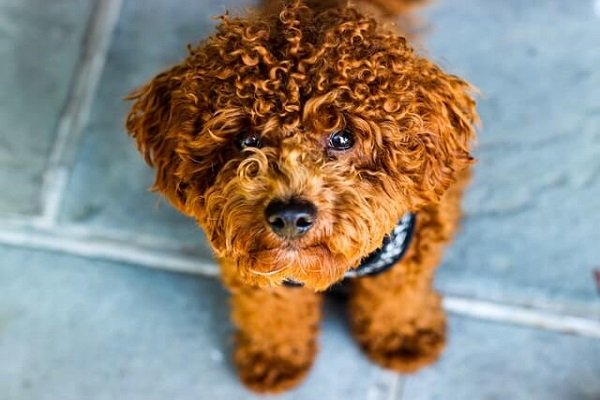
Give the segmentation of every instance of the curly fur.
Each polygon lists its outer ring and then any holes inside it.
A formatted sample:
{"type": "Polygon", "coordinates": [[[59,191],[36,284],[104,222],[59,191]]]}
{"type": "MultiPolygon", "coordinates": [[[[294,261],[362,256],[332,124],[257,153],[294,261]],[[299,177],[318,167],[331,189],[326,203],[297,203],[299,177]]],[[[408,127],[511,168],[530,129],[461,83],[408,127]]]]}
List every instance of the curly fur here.
{"type": "Polygon", "coordinates": [[[443,246],[450,238],[458,220],[460,193],[466,169],[472,161],[468,148],[474,138],[475,106],[469,85],[415,53],[402,34],[383,21],[382,13],[403,12],[417,0],[367,1],[351,6],[336,0],[294,2],[267,1],[258,13],[241,17],[223,16],[215,34],[189,50],[186,60],[160,74],[131,96],[134,103],[126,124],[147,162],[157,170],[154,189],[165,195],[174,206],[197,221],[205,231],[219,261],[224,282],[232,294],[233,320],[239,331],[234,359],[244,382],[257,391],[280,391],[295,385],[307,371],[315,355],[320,291],[341,280],[345,272],[379,246],[401,215],[408,211],[418,212],[418,236],[404,260],[387,273],[354,282],[350,303],[354,333],[369,355],[380,364],[405,372],[436,358],[443,344],[444,320],[437,295],[431,290],[431,278],[443,246]],[[270,200],[302,197],[314,203],[319,211],[316,223],[308,234],[290,244],[269,231],[262,212],[270,200]],[[326,145],[330,133],[343,128],[353,131],[357,144],[348,152],[328,151],[326,145]],[[248,132],[259,134],[264,147],[239,150],[234,145],[239,134],[248,132]],[[281,287],[285,278],[304,283],[304,288],[281,287]]]}

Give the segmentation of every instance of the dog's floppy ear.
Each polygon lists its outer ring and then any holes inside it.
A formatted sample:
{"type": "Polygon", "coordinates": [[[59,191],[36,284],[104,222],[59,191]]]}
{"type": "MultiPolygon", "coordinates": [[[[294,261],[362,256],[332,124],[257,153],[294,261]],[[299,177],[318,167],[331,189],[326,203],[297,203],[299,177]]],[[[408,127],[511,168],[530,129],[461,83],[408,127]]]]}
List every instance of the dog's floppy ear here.
{"type": "Polygon", "coordinates": [[[183,210],[185,199],[184,188],[180,179],[175,175],[181,160],[176,151],[181,133],[179,126],[183,120],[178,114],[177,102],[176,97],[181,88],[182,79],[185,69],[182,65],[177,65],[157,76],[127,97],[127,100],[134,101],[126,121],[126,127],[129,134],[136,140],[137,146],[148,164],[156,169],[156,175],[153,190],[161,192],[178,209],[183,210]]]}
{"type": "Polygon", "coordinates": [[[472,96],[475,90],[472,86],[456,76],[447,74],[427,60],[421,59],[422,64],[417,82],[417,113],[421,119],[421,127],[414,143],[418,143],[419,157],[421,163],[417,187],[423,199],[430,200],[438,200],[456,178],[457,174],[474,161],[469,151],[475,138],[475,125],[479,122],[475,107],[475,102],[472,96]]]}

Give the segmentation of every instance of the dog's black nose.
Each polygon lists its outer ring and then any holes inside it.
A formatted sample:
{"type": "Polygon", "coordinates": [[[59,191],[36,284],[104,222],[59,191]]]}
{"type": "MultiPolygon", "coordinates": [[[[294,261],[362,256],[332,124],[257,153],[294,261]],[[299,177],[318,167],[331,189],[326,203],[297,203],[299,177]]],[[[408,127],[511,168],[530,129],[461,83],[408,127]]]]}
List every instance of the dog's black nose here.
{"type": "Polygon", "coordinates": [[[285,202],[277,200],[271,201],[265,210],[265,216],[268,224],[273,231],[278,235],[285,238],[290,239],[296,238],[303,235],[313,226],[316,215],[316,209],[314,205],[308,201],[296,199],[293,199],[285,202]]]}

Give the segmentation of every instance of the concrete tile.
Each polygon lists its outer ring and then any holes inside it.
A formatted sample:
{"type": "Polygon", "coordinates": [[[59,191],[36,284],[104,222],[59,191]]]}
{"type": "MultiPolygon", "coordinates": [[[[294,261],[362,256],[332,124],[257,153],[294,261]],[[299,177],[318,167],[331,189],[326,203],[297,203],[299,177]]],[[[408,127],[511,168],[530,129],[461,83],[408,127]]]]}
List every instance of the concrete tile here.
{"type": "Polygon", "coordinates": [[[466,215],[463,231],[453,247],[441,272],[440,284],[446,291],[470,295],[491,296],[508,301],[526,302],[532,298],[562,300],[574,309],[597,299],[597,293],[592,277],[592,269],[598,266],[597,227],[600,223],[600,107],[600,17],[593,13],[593,1],[550,0],[489,2],[475,0],[437,1],[425,14],[433,27],[427,40],[431,55],[448,68],[467,78],[482,90],[479,106],[483,122],[473,183],[465,202],[466,215]]]}
{"type": "Polygon", "coordinates": [[[203,0],[150,0],[142,2],[130,0],[125,1],[120,20],[117,25],[107,62],[93,106],[89,124],[85,132],[70,183],[62,217],[64,221],[81,223],[93,227],[116,228],[132,232],[172,238],[181,243],[196,247],[203,245],[203,237],[193,222],[181,216],[155,195],[149,194],[147,189],[153,183],[153,175],[135,149],[133,141],[125,134],[124,119],[130,105],[121,99],[133,89],[185,56],[187,44],[199,41],[210,33],[215,22],[211,17],[223,14],[227,7],[241,8],[239,1],[226,3],[203,0]]]}
{"type": "Polygon", "coordinates": [[[524,400],[536,399],[553,400],[597,400],[600,396],[600,340],[565,335],[454,317],[451,321],[451,337],[448,349],[438,364],[408,378],[405,384],[403,398],[409,400],[445,400],[449,399],[524,400]]]}
{"type": "Polygon", "coordinates": [[[38,211],[38,199],[42,175],[54,136],[59,115],[66,99],[72,77],[80,52],[80,48],[86,24],[89,19],[93,1],[89,0],[0,0],[0,79],[0,122],[0,194],[0,213],[29,214],[38,211]]]}
{"type": "MultiPolygon", "coordinates": [[[[161,399],[255,399],[238,381],[229,360],[231,348],[226,295],[219,283],[187,275],[179,275],[69,256],[0,247],[0,338],[0,392],[3,400],[30,399],[34,400],[161,399]]],[[[347,332],[339,304],[328,304],[321,343],[321,353],[311,374],[300,388],[276,399],[363,399],[388,375],[370,364],[361,354],[347,332]]]]}

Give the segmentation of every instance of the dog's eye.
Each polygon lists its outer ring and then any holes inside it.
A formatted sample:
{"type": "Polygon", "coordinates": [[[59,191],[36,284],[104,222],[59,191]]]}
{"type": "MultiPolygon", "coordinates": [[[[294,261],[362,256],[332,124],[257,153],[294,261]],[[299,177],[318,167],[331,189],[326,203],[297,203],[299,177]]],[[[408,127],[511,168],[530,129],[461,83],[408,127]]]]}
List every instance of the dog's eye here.
{"type": "Polygon", "coordinates": [[[339,131],[335,132],[330,136],[328,145],[330,149],[341,151],[350,149],[354,145],[355,141],[352,132],[346,129],[339,131]]]}
{"type": "Polygon", "coordinates": [[[246,134],[242,134],[237,137],[237,145],[240,150],[242,150],[246,148],[253,147],[259,148],[262,146],[260,138],[260,136],[254,133],[248,133],[246,134]]]}

